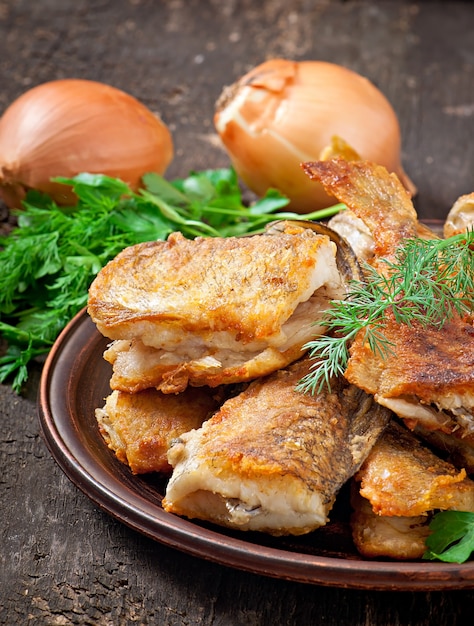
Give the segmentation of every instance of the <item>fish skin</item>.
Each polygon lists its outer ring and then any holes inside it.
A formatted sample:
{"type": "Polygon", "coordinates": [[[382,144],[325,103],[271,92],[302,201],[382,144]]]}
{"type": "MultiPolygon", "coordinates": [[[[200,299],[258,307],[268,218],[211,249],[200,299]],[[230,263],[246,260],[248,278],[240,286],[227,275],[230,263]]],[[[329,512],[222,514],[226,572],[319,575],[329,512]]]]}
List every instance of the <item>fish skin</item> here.
{"type": "MultiPolygon", "coordinates": [[[[474,407],[474,327],[463,319],[455,318],[445,323],[442,329],[431,327],[424,328],[418,323],[414,323],[410,326],[398,324],[387,314],[384,334],[392,344],[391,348],[396,357],[383,359],[373,353],[359,334],[350,348],[350,357],[345,375],[349,381],[365,389],[366,393],[372,393],[382,402],[389,402],[397,398],[416,398],[427,407],[432,404],[442,409],[456,409],[464,407],[471,411],[474,407]]],[[[446,415],[439,423],[438,429],[451,433],[460,426],[446,415]]]]}
{"type": "Polygon", "coordinates": [[[357,470],[390,419],[391,413],[378,405],[362,391],[341,381],[333,381],[332,392],[324,391],[316,396],[295,391],[295,386],[310,369],[309,359],[302,360],[262,380],[255,381],[239,395],[226,401],[218,412],[199,429],[186,433],[169,449],[168,458],[174,469],[163,502],[164,510],[192,518],[200,518],[232,528],[263,531],[274,535],[303,534],[325,524],[339,489],[357,470]]]}
{"type": "MultiPolygon", "coordinates": [[[[173,330],[178,325],[182,331],[201,333],[218,343],[220,330],[231,334],[242,346],[262,342],[278,345],[281,327],[298,303],[302,293],[310,288],[309,272],[315,267],[319,249],[328,243],[327,238],[317,235],[308,229],[301,228],[299,232],[268,236],[186,239],[179,233],[172,233],[166,241],[148,242],[129,247],[120,253],[101,270],[89,289],[88,311],[100,332],[112,339],[134,339],[136,327],[141,338],[142,332],[140,324],[150,323],[160,328],[173,330]]],[[[144,342],[161,348],[162,339],[158,336],[144,342]]],[[[334,272],[332,278],[338,281],[334,272]]]]}

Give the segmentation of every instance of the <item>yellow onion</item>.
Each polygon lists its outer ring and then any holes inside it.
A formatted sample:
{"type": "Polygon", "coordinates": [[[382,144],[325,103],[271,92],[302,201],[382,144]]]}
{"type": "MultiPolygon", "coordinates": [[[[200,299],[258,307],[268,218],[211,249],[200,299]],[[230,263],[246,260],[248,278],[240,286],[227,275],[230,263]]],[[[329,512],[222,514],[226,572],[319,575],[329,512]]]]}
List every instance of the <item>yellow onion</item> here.
{"type": "Polygon", "coordinates": [[[292,210],[303,213],[327,206],[335,201],[324,192],[321,186],[308,178],[300,166],[305,161],[323,160],[333,153],[331,145],[335,136],[363,159],[378,163],[397,174],[412,195],[416,190],[401,166],[401,136],[398,118],[388,100],[369,80],[346,68],[332,63],[317,61],[296,62],[282,59],[273,59],[259,65],[223,92],[216,105],[214,120],[216,129],[237,173],[252,191],[261,196],[269,188],[276,188],[289,197],[292,210]]]}
{"type": "Polygon", "coordinates": [[[0,195],[9,207],[19,207],[27,189],[35,189],[50,194],[59,204],[66,204],[76,201],[69,186],[51,182],[52,176],[72,177],[82,172],[102,174],[121,179],[136,190],[143,175],[149,172],[163,174],[173,157],[172,137],[166,125],[143,104],[127,93],[99,82],[77,79],[65,79],[44,83],[27,91],[9,106],[0,120],[0,195]]]}

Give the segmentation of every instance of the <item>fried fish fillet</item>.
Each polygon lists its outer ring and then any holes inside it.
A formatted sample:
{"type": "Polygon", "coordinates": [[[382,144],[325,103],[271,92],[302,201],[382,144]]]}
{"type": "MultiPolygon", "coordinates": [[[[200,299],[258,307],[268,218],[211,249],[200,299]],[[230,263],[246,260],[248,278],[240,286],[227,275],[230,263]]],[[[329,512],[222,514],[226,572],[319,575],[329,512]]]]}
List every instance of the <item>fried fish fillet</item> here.
{"type": "Polygon", "coordinates": [[[126,249],[100,271],[90,288],[88,310],[99,331],[117,342],[103,356],[113,364],[112,388],[132,392],[153,386],[166,393],[180,393],[188,384],[213,386],[244,381],[273,372],[300,357],[303,345],[318,332],[318,322],[331,299],[340,298],[344,292],[336,261],[336,246],[327,236],[316,234],[310,229],[290,225],[282,231],[269,235],[235,238],[198,238],[189,241],[179,233],[171,234],[168,240],[140,244],[126,249]]]}
{"type": "MultiPolygon", "coordinates": [[[[409,327],[398,323],[388,315],[383,333],[393,345],[392,349],[395,356],[383,359],[369,349],[361,332],[350,348],[350,357],[345,374],[347,380],[374,395],[375,399],[395,412],[413,429],[418,424],[429,430],[439,429],[448,434],[456,432],[470,438],[474,433],[474,315],[470,318],[455,317],[441,328],[423,328],[416,323],[409,327]]],[[[394,174],[389,174],[383,167],[365,162],[348,162],[337,160],[306,164],[305,169],[310,176],[322,183],[327,192],[346,203],[349,208],[370,229],[374,242],[374,255],[370,262],[382,274],[388,271],[384,259],[391,259],[399,246],[408,238],[419,236],[429,237],[429,232],[420,228],[416,213],[406,191],[394,174]]]]}
{"type": "Polygon", "coordinates": [[[448,214],[443,229],[445,237],[449,237],[466,231],[474,228],[474,192],[459,197],[453,205],[448,214]]]}
{"type": "Polygon", "coordinates": [[[474,481],[468,478],[464,469],[459,470],[450,463],[441,459],[425,446],[405,427],[392,420],[372,449],[354,478],[360,485],[360,494],[369,501],[374,512],[379,515],[388,516],[414,517],[427,514],[434,510],[454,510],[474,512],[474,481]]]}
{"type": "Polygon", "coordinates": [[[421,557],[426,550],[425,541],[430,532],[429,525],[433,513],[437,510],[447,510],[474,511],[474,482],[467,477],[465,470],[459,470],[450,463],[442,460],[418,440],[412,432],[396,422],[392,421],[372,449],[353,480],[351,495],[352,514],[351,525],[353,540],[359,552],[368,558],[385,557],[400,559],[416,559],[421,557]]]}
{"type": "Polygon", "coordinates": [[[370,260],[374,254],[374,245],[373,238],[370,231],[363,221],[359,218],[350,210],[347,209],[338,213],[329,220],[328,226],[344,237],[351,246],[359,260],[364,261],[370,260]]]}
{"type": "Polygon", "coordinates": [[[426,430],[439,430],[448,434],[459,432],[466,437],[474,437],[474,325],[458,318],[445,323],[442,329],[431,327],[422,328],[417,322],[410,327],[398,324],[391,316],[387,316],[383,333],[390,342],[395,356],[383,359],[372,351],[359,334],[350,348],[350,357],[345,375],[350,382],[373,394],[378,402],[389,408],[405,420],[406,424],[413,429],[420,423],[426,430]]]}
{"type": "Polygon", "coordinates": [[[219,406],[219,398],[208,388],[190,389],[178,395],[166,395],[154,389],[150,389],[134,394],[117,391],[113,391],[106,399],[104,407],[96,409],[96,418],[103,438],[121,462],[128,464],[134,474],[152,472],[171,473],[171,468],[167,459],[167,452],[172,441],[184,432],[200,426],[219,406]]]}
{"type": "MultiPolygon", "coordinates": [[[[353,213],[349,208],[338,213],[328,221],[328,227],[332,230],[336,232],[347,241],[352,248],[358,260],[364,262],[370,262],[374,256],[374,240],[371,232],[364,222],[353,213]]],[[[422,222],[417,222],[417,236],[423,239],[434,239],[440,237],[431,228],[422,222]]]]}
{"type": "Polygon", "coordinates": [[[358,491],[351,494],[351,503],[353,511],[351,518],[351,530],[354,543],[359,553],[363,556],[369,558],[375,558],[386,557],[401,560],[413,560],[421,558],[426,550],[425,542],[430,533],[429,525],[431,517],[424,515],[408,517],[404,516],[382,516],[375,513],[370,505],[369,501],[361,496],[358,491]]]}
{"type": "Polygon", "coordinates": [[[226,401],[218,412],[200,428],[184,434],[170,448],[168,459],[174,469],[163,502],[165,510],[179,515],[206,520],[231,528],[262,531],[275,535],[308,533],[326,523],[338,491],[360,466],[390,418],[391,413],[378,405],[362,391],[342,381],[334,381],[332,389],[313,396],[295,391],[295,386],[309,370],[309,359],[303,359],[286,369],[254,382],[239,395],[226,401]]]}
{"type": "Polygon", "coordinates": [[[312,162],[303,164],[303,168],[309,177],[321,183],[326,191],[345,204],[368,228],[373,238],[373,264],[377,267],[381,258],[391,258],[398,247],[405,239],[417,237],[418,217],[408,193],[395,174],[391,174],[382,166],[365,161],[346,161],[340,157],[326,161],[312,162]]]}

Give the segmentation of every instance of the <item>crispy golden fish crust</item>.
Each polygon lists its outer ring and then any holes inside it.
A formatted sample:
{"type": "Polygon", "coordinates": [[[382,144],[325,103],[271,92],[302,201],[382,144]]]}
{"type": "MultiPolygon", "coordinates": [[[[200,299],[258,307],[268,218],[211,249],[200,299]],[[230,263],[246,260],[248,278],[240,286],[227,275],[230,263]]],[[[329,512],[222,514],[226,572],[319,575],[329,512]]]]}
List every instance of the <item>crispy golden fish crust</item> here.
{"type": "Polygon", "coordinates": [[[179,393],[189,384],[214,386],[248,380],[275,371],[300,357],[302,347],[317,331],[315,324],[330,300],[343,294],[343,286],[336,262],[336,245],[326,236],[320,235],[307,228],[290,226],[283,231],[269,235],[235,238],[198,238],[189,241],[179,233],[171,234],[167,241],[156,241],[127,248],[99,272],[89,291],[88,311],[100,332],[119,343],[109,349],[104,357],[113,364],[112,388],[133,392],[152,385],[166,393],[179,393]]]}
{"type": "Polygon", "coordinates": [[[416,237],[418,232],[418,219],[409,194],[395,174],[390,174],[384,167],[365,161],[347,161],[341,158],[336,158],[331,160],[306,163],[302,167],[309,177],[320,182],[326,191],[345,204],[370,229],[374,242],[374,256],[389,258],[404,239],[416,237]]]}
{"type": "MultiPolygon", "coordinates": [[[[449,409],[474,408],[474,327],[466,321],[456,318],[452,321],[446,322],[441,330],[433,327],[423,328],[415,323],[410,327],[398,324],[388,316],[384,334],[393,345],[392,349],[396,357],[382,360],[379,355],[374,354],[358,335],[350,349],[351,356],[345,375],[350,382],[373,394],[377,400],[389,406],[396,412],[397,398],[407,402],[416,398],[427,407],[432,404],[449,409]]],[[[444,415],[433,413],[432,423],[434,428],[450,433],[459,429],[457,422],[444,415]]],[[[416,425],[417,417],[414,413],[412,427],[416,425]]],[[[411,417],[406,415],[407,421],[411,417]]]]}
{"type": "MultiPolygon", "coordinates": [[[[474,433],[474,331],[473,316],[465,319],[455,317],[441,328],[423,328],[415,323],[410,327],[396,322],[388,315],[383,333],[393,344],[393,356],[383,360],[371,351],[363,339],[363,333],[359,333],[351,347],[349,360],[345,375],[348,381],[374,395],[377,401],[394,411],[413,429],[419,424],[429,430],[441,430],[446,433],[461,431],[463,437],[472,437],[474,433]]],[[[383,259],[391,259],[399,246],[408,238],[420,237],[429,238],[429,231],[422,231],[409,196],[394,174],[390,174],[383,167],[366,162],[346,162],[340,159],[305,164],[305,171],[314,179],[321,182],[327,192],[346,203],[349,208],[369,229],[374,240],[374,257],[369,261],[382,274],[389,272],[383,259]]]]}
{"type": "Polygon", "coordinates": [[[435,509],[469,511],[474,512],[474,481],[468,478],[464,469],[460,470],[437,456],[426,447],[407,429],[396,422],[392,421],[372,449],[354,478],[360,485],[360,494],[369,501],[375,514],[386,516],[395,516],[414,517],[427,514],[435,509]]]}
{"type": "Polygon", "coordinates": [[[351,488],[351,503],[353,511],[351,517],[351,529],[354,542],[361,555],[370,558],[385,557],[403,560],[421,558],[426,550],[425,540],[430,533],[429,524],[433,513],[437,510],[457,510],[474,512],[474,482],[466,477],[466,471],[455,468],[451,463],[442,460],[421,443],[412,433],[396,421],[392,421],[374,446],[354,478],[351,488]]]}
{"type": "Polygon", "coordinates": [[[148,242],[125,249],[101,271],[91,287],[88,306],[90,315],[101,332],[113,339],[132,338],[136,336],[134,329],[136,324],[149,322],[157,327],[180,327],[184,332],[215,333],[232,331],[237,341],[245,344],[262,340],[266,342],[279,337],[282,322],[297,303],[302,291],[309,289],[308,270],[316,265],[315,256],[327,239],[303,228],[300,233],[244,238],[198,238],[194,240],[185,239],[180,233],[172,233],[167,241],[148,242]]]}
{"type": "Polygon", "coordinates": [[[239,395],[225,402],[219,411],[199,429],[185,434],[170,449],[168,457],[174,468],[163,502],[164,510],[192,518],[200,518],[233,528],[264,531],[274,535],[306,533],[324,524],[340,488],[359,467],[389,420],[391,413],[379,406],[363,392],[340,381],[335,381],[332,391],[313,396],[295,391],[296,384],[308,372],[309,362],[305,359],[284,370],[280,371],[265,379],[253,382],[239,395]]]}
{"type": "Polygon", "coordinates": [[[172,441],[186,431],[199,427],[219,405],[219,400],[211,390],[203,388],[195,389],[191,388],[178,395],[166,395],[154,389],[149,389],[136,394],[113,391],[106,399],[104,407],[96,410],[96,416],[101,434],[108,445],[115,452],[118,459],[129,466],[133,473],[138,474],[152,472],[171,473],[171,468],[167,459],[167,452],[172,441]]]}

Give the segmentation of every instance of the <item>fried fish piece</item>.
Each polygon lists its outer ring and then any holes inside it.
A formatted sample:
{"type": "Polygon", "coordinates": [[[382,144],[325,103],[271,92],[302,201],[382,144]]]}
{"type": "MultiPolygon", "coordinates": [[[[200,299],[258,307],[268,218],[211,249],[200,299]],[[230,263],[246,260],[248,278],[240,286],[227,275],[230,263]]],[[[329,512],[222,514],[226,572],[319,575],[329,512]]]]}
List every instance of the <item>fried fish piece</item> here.
{"type": "Polygon", "coordinates": [[[418,437],[427,442],[429,446],[439,451],[443,458],[447,458],[453,465],[459,468],[465,468],[469,475],[474,474],[474,434],[467,434],[461,429],[454,429],[452,432],[446,433],[439,429],[433,430],[425,427],[418,421],[413,431],[418,437]]]}
{"type": "Polygon", "coordinates": [[[464,469],[459,470],[450,463],[441,459],[419,441],[413,433],[396,421],[392,421],[372,449],[360,469],[355,475],[351,487],[351,503],[353,510],[351,517],[351,527],[354,543],[361,554],[369,558],[384,557],[399,559],[420,559],[426,550],[425,540],[430,533],[429,524],[435,510],[447,510],[474,511],[474,482],[467,477],[464,469]]]}
{"type": "MultiPolygon", "coordinates": [[[[352,248],[358,260],[364,262],[370,262],[374,256],[374,244],[373,237],[371,232],[362,219],[358,218],[349,208],[338,213],[328,221],[328,227],[336,232],[348,242],[352,248]]],[[[417,236],[423,239],[432,239],[439,238],[439,235],[435,232],[427,225],[421,222],[417,223],[417,236]]]]}
{"type": "Polygon", "coordinates": [[[443,229],[444,236],[448,237],[465,232],[469,229],[474,229],[474,192],[459,197],[453,205],[447,215],[443,229]]]}
{"type": "Polygon", "coordinates": [[[131,471],[135,474],[152,472],[171,473],[171,468],[167,459],[167,452],[172,441],[188,430],[199,427],[218,408],[220,399],[215,390],[204,388],[195,389],[191,388],[178,395],[166,395],[154,389],[149,389],[135,394],[113,391],[106,399],[104,407],[96,409],[96,417],[102,437],[120,461],[130,466],[131,471]]]}
{"type": "MultiPolygon", "coordinates": [[[[383,333],[392,344],[393,357],[383,359],[368,347],[361,332],[357,335],[350,349],[350,356],[344,376],[351,382],[373,395],[377,401],[391,409],[413,429],[419,424],[427,430],[440,430],[448,434],[457,432],[470,437],[474,434],[474,314],[469,318],[455,317],[439,329],[433,326],[424,328],[418,323],[408,326],[397,323],[390,315],[386,316],[383,333]]],[[[348,162],[336,160],[305,164],[305,169],[310,176],[322,183],[327,192],[346,203],[351,211],[370,229],[374,242],[374,255],[370,262],[382,275],[389,271],[383,259],[392,259],[397,249],[406,238],[429,237],[429,231],[420,229],[416,213],[406,191],[394,174],[390,174],[383,167],[366,162],[348,162]]]]}
{"type": "Polygon", "coordinates": [[[330,300],[342,297],[344,288],[336,263],[336,245],[326,236],[317,234],[310,229],[290,224],[282,232],[250,237],[185,239],[180,233],[174,233],[165,241],[154,241],[127,248],[99,272],[89,291],[88,310],[100,333],[119,342],[103,355],[113,364],[112,388],[132,392],[153,386],[166,393],[180,393],[188,384],[213,386],[244,381],[273,372],[300,357],[303,345],[318,332],[318,323],[330,300]]]}
{"type": "Polygon", "coordinates": [[[174,469],[162,504],[166,511],[189,517],[207,520],[230,528],[262,531],[276,536],[288,534],[298,535],[307,533],[325,524],[338,492],[342,486],[358,469],[390,418],[391,412],[376,404],[369,395],[342,380],[333,381],[332,390],[313,395],[297,392],[294,387],[309,370],[309,359],[303,359],[286,369],[254,382],[240,394],[226,401],[218,412],[200,428],[182,435],[169,450],[168,459],[174,469]]]}
{"type": "Polygon", "coordinates": [[[408,517],[400,516],[382,516],[375,513],[367,500],[355,490],[351,495],[351,503],[353,510],[350,521],[353,541],[359,553],[366,558],[375,558],[386,557],[401,560],[413,560],[421,558],[426,550],[425,542],[430,533],[429,525],[431,517],[424,515],[408,517]]]}
{"type": "Polygon", "coordinates": [[[365,161],[347,161],[341,158],[336,158],[330,160],[304,163],[302,167],[309,177],[321,183],[326,191],[343,203],[367,226],[373,238],[373,264],[378,267],[380,258],[391,258],[398,247],[405,239],[417,237],[418,228],[418,217],[408,193],[395,174],[391,174],[382,166],[365,161]]]}
{"type": "Polygon", "coordinates": [[[378,515],[412,517],[425,515],[434,510],[454,510],[474,512],[474,481],[468,478],[464,469],[459,470],[450,463],[441,459],[419,441],[411,431],[392,420],[372,449],[354,478],[360,485],[360,494],[369,501],[374,512],[378,515]]]}
{"type": "Polygon", "coordinates": [[[412,430],[419,424],[426,430],[439,430],[448,434],[458,433],[470,438],[474,435],[474,325],[457,317],[447,323],[440,329],[432,326],[424,328],[417,322],[410,326],[400,325],[389,315],[385,319],[384,336],[391,342],[394,356],[383,359],[372,351],[359,333],[350,349],[350,356],[345,375],[350,382],[373,394],[376,400],[403,418],[412,430]]]}

